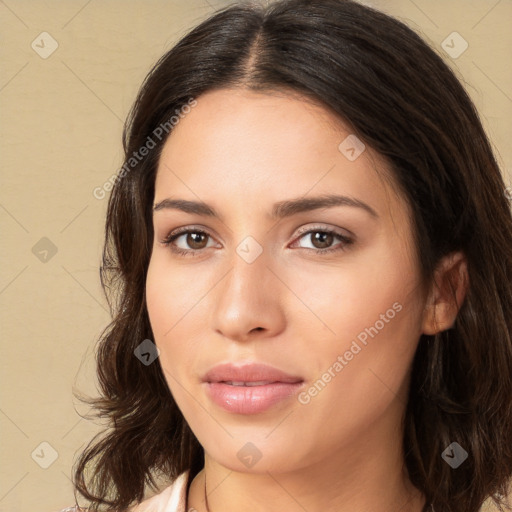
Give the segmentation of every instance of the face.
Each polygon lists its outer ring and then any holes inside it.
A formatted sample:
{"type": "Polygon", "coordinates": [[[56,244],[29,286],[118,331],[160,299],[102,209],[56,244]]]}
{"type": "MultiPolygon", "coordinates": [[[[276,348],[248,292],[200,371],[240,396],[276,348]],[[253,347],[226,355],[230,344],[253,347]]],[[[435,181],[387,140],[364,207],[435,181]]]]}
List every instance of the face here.
{"type": "Polygon", "coordinates": [[[420,337],[423,305],[420,289],[420,277],[408,207],[395,190],[384,161],[368,147],[358,146],[348,128],[328,111],[296,96],[256,93],[238,90],[217,90],[198,97],[196,106],[181,120],[167,140],[160,158],[155,184],[154,241],[146,285],[148,311],[161,366],[174,399],[209,457],[235,471],[285,471],[317,463],[336,453],[347,453],[371,439],[381,442],[391,430],[396,435],[405,400],[411,363],[420,337]],[[238,367],[255,362],[272,366],[294,379],[249,370],[231,377],[210,371],[223,362],[238,367]],[[253,381],[252,386],[213,382],[215,378],[226,381],[253,381]],[[246,456],[262,457],[252,468],[246,456]],[[182,201],[207,203],[202,209],[182,201]]]}

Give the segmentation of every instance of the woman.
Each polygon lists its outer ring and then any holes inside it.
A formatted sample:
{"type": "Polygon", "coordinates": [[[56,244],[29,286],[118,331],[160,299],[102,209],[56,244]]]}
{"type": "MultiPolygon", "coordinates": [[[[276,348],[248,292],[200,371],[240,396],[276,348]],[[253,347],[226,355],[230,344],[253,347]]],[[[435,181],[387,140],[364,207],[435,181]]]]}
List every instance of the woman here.
{"type": "Polygon", "coordinates": [[[98,352],[98,373],[103,396],[89,400],[112,427],[83,451],[74,473],[76,490],[91,502],[89,511],[337,511],[476,512],[488,496],[503,504],[512,471],[512,220],[504,182],[477,114],[464,89],[438,55],[401,22],[349,0],[280,0],[268,6],[236,5],[223,9],[191,31],[156,64],[144,83],[127,122],[124,136],[125,162],[114,184],[108,207],[102,281],[112,305],[113,321],[103,335],[98,352]],[[162,477],[165,489],[144,502],[145,483],[154,487],[162,477]]]}

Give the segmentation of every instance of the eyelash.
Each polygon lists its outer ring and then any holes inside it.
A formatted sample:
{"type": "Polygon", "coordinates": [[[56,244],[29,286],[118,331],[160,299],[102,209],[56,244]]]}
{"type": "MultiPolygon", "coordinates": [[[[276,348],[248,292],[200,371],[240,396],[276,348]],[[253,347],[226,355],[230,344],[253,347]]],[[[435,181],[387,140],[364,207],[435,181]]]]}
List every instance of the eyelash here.
{"type": "MultiPolygon", "coordinates": [[[[334,230],[324,227],[319,226],[311,228],[306,228],[299,231],[297,239],[301,238],[305,235],[318,232],[328,234],[340,239],[342,243],[340,245],[324,249],[308,248],[302,247],[302,249],[306,249],[309,251],[313,251],[317,254],[323,255],[346,250],[346,246],[353,244],[354,240],[334,230]]],[[[196,250],[192,249],[187,250],[176,247],[173,243],[177,238],[185,234],[195,233],[210,236],[209,233],[201,229],[187,227],[189,228],[182,228],[169,234],[161,243],[165,246],[169,247],[172,252],[187,257],[195,257],[205,248],[196,250]]]]}

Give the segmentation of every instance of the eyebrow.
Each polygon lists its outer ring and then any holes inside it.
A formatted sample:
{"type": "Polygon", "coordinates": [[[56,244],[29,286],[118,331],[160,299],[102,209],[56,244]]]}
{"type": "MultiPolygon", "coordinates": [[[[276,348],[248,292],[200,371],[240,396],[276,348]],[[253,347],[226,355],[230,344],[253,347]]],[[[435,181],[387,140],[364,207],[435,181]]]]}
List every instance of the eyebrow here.
{"type": "MultiPolygon", "coordinates": [[[[271,218],[276,219],[280,219],[298,214],[304,212],[325,208],[330,208],[340,206],[347,206],[361,209],[367,212],[374,218],[380,218],[375,210],[367,204],[360,200],[346,196],[340,195],[327,194],[322,196],[312,197],[303,197],[280,201],[274,204],[271,213],[271,218]]],[[[174,199],[168,198],[156,203],[153,207],[153,212],[169,209],[176,209],[188,213],[217,218],[221,218],[214,208],[204,202],[179,199],[174,199]]]]}

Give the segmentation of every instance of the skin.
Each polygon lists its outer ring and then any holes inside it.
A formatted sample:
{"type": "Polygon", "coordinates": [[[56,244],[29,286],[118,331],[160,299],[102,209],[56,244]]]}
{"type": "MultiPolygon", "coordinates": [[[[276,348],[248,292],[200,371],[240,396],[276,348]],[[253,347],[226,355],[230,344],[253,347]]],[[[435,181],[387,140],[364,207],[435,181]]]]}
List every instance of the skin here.
{"type": "Polygon", "coordinates": [[[221,219],[170,209],[156,210],[153,217],[155,234],[147,280],[147,306],[163,372],[173,396],[205,452],[205,466],[190,486],[187,507],[204,512],[205,477],[210,511],[367,512],[420,512],[426,500],[411,484],[403,468],[401,421],[406,403],[411,363],[421,334],[437,332],[452,325],[464,292],[464,259],[456,254],[441,262],[437,287],[426,289],[421,282],[408,204],[397,192],[385,161],[368,147],[352,162],[337,147],[352,131],[328,110],[296,95],[222,89],[199,96],[197,105],[179,122],[165,144],[157,170],[154,204],[171,197],[209,203],[221,215],[221,219]],[[215,364],[230,361],[261,361],[303,378],[305,391],[310,388],[365,329],[371,327],[397,302],[402,307],[307,405],[292,397],[257,415],[241,415],[225,411],[209,400],[200,379],[215,364]],[[377,213],[376,218],[362,208],[346,205],[300,213],[278,221],[268,216],[274,203],[288,199],[336,193],[363,201],[377,213]],[[177,227],[201,228],[210,235],[196,244],[185,234],[173,242],[179,247],[196,253],[195,257],[176,254],[162,242],[177,227]],[[250,264],[237,254],[236,247],[250,235],[264,251],[250,264]],[[261,452],[261,459],[250,469],[239,460],[236,453],[249,441],[261,452]],[[335,237],[321,244],[311,236],[323,229],[334,229],[353,240],[347,245],[335,237]],[[450,299],[448,279],[458,287],[455,299],[450,299]],[[335,248],[340,250],[319,254],[312,249],[335,248]],[[313,233],[296,234],[301,227],[316,229],[313,233]]]}

